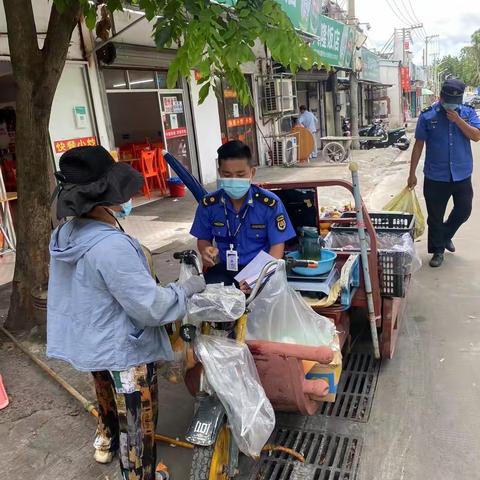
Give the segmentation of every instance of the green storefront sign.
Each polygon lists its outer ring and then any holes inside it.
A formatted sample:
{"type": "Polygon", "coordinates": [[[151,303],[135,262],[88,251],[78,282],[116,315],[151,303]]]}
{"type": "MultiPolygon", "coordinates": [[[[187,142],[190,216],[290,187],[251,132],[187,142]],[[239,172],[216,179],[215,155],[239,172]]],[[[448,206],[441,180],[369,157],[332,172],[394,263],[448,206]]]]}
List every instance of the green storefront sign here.
{"type": "Polygon", "coordinates": [[[379,57],[369,50],[364,48],[361,49],[362,69],[360,75],[360,79],[368,81],[376,82],[380,82],[380,74],[379,57]]]}
{"type": "MultiPolygon", "coordinates": [[[[333,66],[351,69],[355,37],[354,31],[351,27],[321,15],[322,9],[322,0],[277,0],[286,14],[287,14],[295,28],[316,37],[312,42],[312,48],[319,54],[323,61],[333,66]]],[[[224,0],[220,2],[223,3],[233,5],[236,0],[224,0]]]]}

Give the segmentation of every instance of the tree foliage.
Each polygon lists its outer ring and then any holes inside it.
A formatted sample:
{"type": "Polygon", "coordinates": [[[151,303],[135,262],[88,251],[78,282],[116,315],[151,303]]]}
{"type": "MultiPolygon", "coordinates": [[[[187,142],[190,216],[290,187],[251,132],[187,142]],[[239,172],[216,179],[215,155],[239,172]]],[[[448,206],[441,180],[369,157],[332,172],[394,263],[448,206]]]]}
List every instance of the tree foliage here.
{"type": "Polygon", "coordinates": [[[471,37],[471,45],[464,47],[458,56],[453,56],[449,55],[443,58],[438,68],[444,72],[444,76],[450,75],[463,80],[468,85],[475,87],[480,86],[480,28],[471,37]]]}
{"type": "Polygon", "coordinates": [[[274,59],[294,72],[300,68],[309,69],[315,64],[321,65],[321,59],[298,35],[290,20],[275,0],[225,0],[221,3],[207,0],[132,0],[123,2],[119,0],[97,0],[94,4],[87,0],[53,0],[59,9],[64,9],[70,2],[77,1],[81,3],[88,27],[93,29],[96,23],[98,6],[106,6],[111,13],[122,10],[126,6],[143,11],[147,19],[153,23],[152,35],[158,48],[170,47],[173,43],[178,47],[177,54],[169,69],[167,81],[169,87],[173,87],[180,76],[188,77],[192,68],[200,72],[200,103],[204,101],[213,85],[215,76],[225,76],[230,84],[236,90],[242,104],[251,101],[249,88],[241,69],[242,64],[255,61],[256,56],[252,49],[258,40],[264,43],[274,59]]]}

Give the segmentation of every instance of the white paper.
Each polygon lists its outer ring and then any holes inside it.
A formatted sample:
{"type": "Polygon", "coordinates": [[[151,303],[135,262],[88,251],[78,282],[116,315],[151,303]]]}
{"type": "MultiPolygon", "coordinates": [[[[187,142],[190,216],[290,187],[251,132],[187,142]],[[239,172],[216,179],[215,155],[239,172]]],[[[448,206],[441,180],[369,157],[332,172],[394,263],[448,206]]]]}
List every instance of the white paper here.
{"type": "Polygon", "coordinates": [[[171,129],[177,129],[178,127],[178,121],[177,114],[170,114],[170,125],[171,129]]]}
{"type": "MultiPolygon", "coordinates": [[[[248,265],[235,276],[235,280],[239,283],[244,281],[251,287],[255,284],[261,272],[265,265],[271,261],[275,261],[278,260],[262,250],[248,265]]],[[[276,270],[276,266],[274,266],[269,270],[268,274],[272,273],[276,270]]]]}
{"type": "Polygon", "coordinates": [[[234,103],[233,106],[233,117],[235,118],[239,118],[240,114],[239,113],[239,105],[238,103],[234,103]]]}

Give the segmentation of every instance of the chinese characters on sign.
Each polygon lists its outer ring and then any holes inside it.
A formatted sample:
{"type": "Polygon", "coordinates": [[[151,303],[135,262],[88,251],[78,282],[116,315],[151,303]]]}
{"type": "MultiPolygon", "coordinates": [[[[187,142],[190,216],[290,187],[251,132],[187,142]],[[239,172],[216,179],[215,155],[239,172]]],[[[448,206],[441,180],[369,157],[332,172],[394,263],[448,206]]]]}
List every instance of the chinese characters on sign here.
{"type": "Polygon", "coordinates": [[[409,92],[411,87],[410,86],[410,75],[409,68],[407,67],[401,67],[401,80],[402,90],[405,92],[409,92]]]}
{"type": "Polygon", "coordinates": [[[187,136],[187,128],[185,127],[179,127],[181,128],[169,129],[165,130],[165,135],[166,139],[174,138],[178,137],[187,136]]]}
{"type": "Polygon", "coordinates": [[[249,117],[245,117],[233,118],[227,120],[227,127],[230,128],[247,125],[250,125],[254,123],[254,118],[250,116],[249,117]]]}
{"type": "Polygon", "coordinates": [[[86,137],[70,139],[55,141],[54,143],[55,153],[63,153],[71,149],[76,147],[87,146],[93,146],[97,145],[97,140],[95,136],[90,137],[86,137]]]}

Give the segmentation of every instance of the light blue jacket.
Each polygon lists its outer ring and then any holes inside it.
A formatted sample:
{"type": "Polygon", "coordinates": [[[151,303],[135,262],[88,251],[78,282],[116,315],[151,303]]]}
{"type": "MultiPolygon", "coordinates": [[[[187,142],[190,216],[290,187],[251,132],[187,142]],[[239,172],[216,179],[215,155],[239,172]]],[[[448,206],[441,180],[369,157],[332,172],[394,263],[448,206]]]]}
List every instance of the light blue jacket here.
{"type": "Polygon", "coordinates": [[[88,219],[74,219],[60,226],[53,232],[50,247],[51,260],[48,293],[47,356],[67,361],[81,371],[122,370],[141,364],[162,360],[171,360],[173,356],[168,336],[163,325],[184,317],[186,310],[186,298],[183,289],[173,283],[165,288],[157,286],[150,274],[147,261],[138,242],[124,233],[102,222],[88,219]]]}

